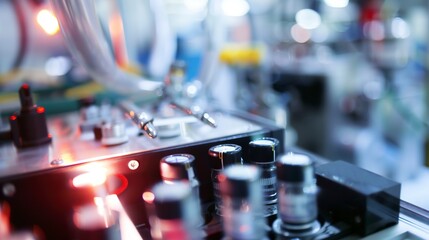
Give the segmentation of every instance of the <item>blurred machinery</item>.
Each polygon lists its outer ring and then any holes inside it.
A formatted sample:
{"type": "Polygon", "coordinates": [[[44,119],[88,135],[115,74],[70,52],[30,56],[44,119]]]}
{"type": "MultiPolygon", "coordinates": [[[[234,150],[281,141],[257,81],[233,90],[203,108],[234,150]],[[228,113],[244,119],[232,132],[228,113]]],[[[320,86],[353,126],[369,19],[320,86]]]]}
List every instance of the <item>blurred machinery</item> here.
{"type": "MultiPolygon", "coordinates": [[[[1,200],[7,203],[0,210],[17,230],[31,230],[34,225],[50,239],[64,239],[99,233],[85,227],[86,216],[96,215],[108,224],[109,235],[118,237],[118,215],[125,214],[136,234],[145,237],[167,234],[171,223],[180,235],[191,230],[190,238],[200,239],[202,235],[183,222],[204,218],[204,235],[218,238],[224,233],[232,238],[238,233],[222,225],[222,219],[246,226],[241,220],[258,216],[257,199],[249,192],[237,190],[259,188],[254,179],[262,178],[265,194],[263,213],[271,230],[265,234],[269,238],[315,237],[338,239],[346,235],[374,236],[396,236],[410,230],[403,223],[415,209],[396,198],[401,194],[401,198],[427,210],[429,196],[419,190],[429,176],[427,169],[427,133],[426,108],[428,32],[424,27],[429,21],[426,1],[417,0],[407,3],[397,0],[222,0],[218,1],[200,0],[118,0],[104,1],[28,0],[22,1],[0,0],[0,22],[4,23],[0,40],[0,172],[1,200]],[[198,187],[202,213],[193,216],[163,212],[157,208],[168,206],[180,212],[180,206],[189,204],[188,188],[182,186],[177,194],[162,194],[169,186],[155,185],[158,181],[170,182],[159,171],[159,161],[172,155],[168,175],[180,182],[192,181],[192,196],[198,187]],[[290,162],[275,159],[287,151],[296,149],[332,160],[341,160],[361,167],[354,169],[348,165],[321,165],[326,162],[316,157],[314,175],[297,179],[275,175],[276,167],[283,175],[291,167],[294,172],[313,172],[306,166],[289,166],[290,162]],[[346,197],[360,199],[355,220],[346,218],[348,203],[330,201],[338,187],[346,197]],[[336,171],[365,174],[361,168],[374,172],[368,179],[379,179],[380,185],[372,186],[370,182],[361,182],[361,187],[353,186],[354,177],[335,175],[336,171]],[[305,224],[293,218],[299,215],[283,203],[296,198],[307,202],[294,202],[293,206],[314,209],[305,224]],[[372,214],[380,202],[393,208],[394,220],[374,213],[381,221],[366,220],[364,213],[372,214]],[[238,169],[225,171],[229,164],[256,164],[263,172],[238,169]],[[304,191],[294,185],[298,180],[312,188],[319,188],[321,192],[315,206],[316,191],[304,191]],[[236,200],[249,201],[249,213],[240,212],[236,200]],[[393,231],[386,233],[376,232],[398,222],[393,231]],[[229,199],[232,204],[220,205],[221,198],[229,199]],[[58,220],[56,227],[50,227],[53,218],[58,220]],[[185,155],[191,163],[181,164],[185,155]],[[394,181],[402,183],[401,193],[394,181]],[[345,207],[333,211],[332,205],[345,207]],[[229,188],[239,191],[236,196],[229,188]],[[257,141],[258,147],[248,144],[257,141]]],[[[412,224],[428,225],[425,211],[419,211],[412,224]]],[[[411,226],[416,238],[423,235],[411,226]]],[[[265,223],[254,222],[256,228],[265,223]]]]}

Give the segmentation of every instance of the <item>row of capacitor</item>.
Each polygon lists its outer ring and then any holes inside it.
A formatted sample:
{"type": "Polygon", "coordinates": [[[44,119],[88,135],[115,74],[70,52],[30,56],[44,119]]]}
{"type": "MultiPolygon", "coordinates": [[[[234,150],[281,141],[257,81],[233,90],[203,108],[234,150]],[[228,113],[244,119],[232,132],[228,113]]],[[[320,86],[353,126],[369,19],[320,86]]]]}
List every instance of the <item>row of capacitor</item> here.
{"type": "MultiPolygon", "coordinates": [[[[211,147],[209,151],[215,210],[215,216],[221,219],[224,239],[267,239],[269,230],[279,236],[290,237],[299,237],[317,234],[321,226],[317,218],[318,214],[316,197],[317,189],[314,171],[314,163],[308,155],[289,153],[276,156],[278,140],[273,138],[261,138],[249,142],[248,164],[243,164],[242,147],[234,144],[224,144],[211,147]],[[268,219],[275,217],[275,221],[271,223],[268,219]]],[[[202,239],[207,237],[203,229],[206,223],[199,199],[199,182],[195,174],[194,167],[195,157],[189,154],[174,154],[162,158],[160,165],[162,181],[143,194],[144,199],[149,216],[149,222],[151,226],[151,235],[153,239],[202,239]]]]}

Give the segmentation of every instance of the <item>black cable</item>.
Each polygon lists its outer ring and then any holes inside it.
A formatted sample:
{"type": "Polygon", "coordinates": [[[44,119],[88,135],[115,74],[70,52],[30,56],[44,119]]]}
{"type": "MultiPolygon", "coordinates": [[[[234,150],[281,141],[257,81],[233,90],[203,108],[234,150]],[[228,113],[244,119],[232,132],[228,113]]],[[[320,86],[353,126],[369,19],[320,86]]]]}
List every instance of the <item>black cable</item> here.
{"type": "Polygon", "coordinates": [[[23,9],[21,5],[23,1],[11,0],[10,0],[15,10],[19,26],[19,44],[18,53],[12,65],[12,70],[14,70],[20,67],[24,59],[24,57],[27,51],[28,45],[28,27],[26,23],[25,14],[23,9]]]}

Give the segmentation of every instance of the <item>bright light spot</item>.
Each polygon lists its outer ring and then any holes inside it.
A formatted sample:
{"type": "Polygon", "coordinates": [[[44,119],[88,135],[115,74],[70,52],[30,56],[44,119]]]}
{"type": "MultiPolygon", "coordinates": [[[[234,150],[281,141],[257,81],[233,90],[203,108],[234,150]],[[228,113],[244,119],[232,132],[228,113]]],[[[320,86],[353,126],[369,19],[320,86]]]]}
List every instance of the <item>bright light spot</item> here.
{"type": "Polygon", "coordinates": [[[249,3],[245,0],[223,0],[222,3],[222,10],[225,15],[228,16],[238,17],[243,16],[249,12],[250,8],[249,3]]]}
{"type": "Polygon", "coordinates": [[[45,32],[49,35],[53,35],[59,32],[59,28],[60,29],[58,21],[54,14],[50,11],[46,9],[41,9],[37,15],[37,22],[45,32]]]}
{"type": "Polygon", "coordinates": [[[63,152],[62,154],[61,152],[60,159],[65,163],[70,163],[74,161],[75,160],[72,153],[68,152],[63,152]]]}
{"type": "Polygon", "coordinates": [[[280,157],[279,161],[284,164],[295,165],[302,166],[306,166],[312,164],[312,160],[308,156],[301,154],[297,154],[289,153],[291,154],[284,155],[281,157],[280,157]]]}
{"type": "Polygon", "coordinates": [[[363,88],[363,92],[367,98],[374,100],[380,99],[383,93],[383,86],[382,82],[378,81],[370,81],[366,83],[363,88]]]}
{"type": "Polygon", "coordinates": [[[66,57],[60,56],[58,57],[53,57],[47,60],[46,64],[45,65],[45,70],[48,75],[53,76],[62,76],[69,72],[72,66],[72,63],[70,59],[66,57]]]}
{"type": "Polygon", "coordinates": [[[193,12],[199,12],[205,9],[207,5],[208,1],[209,0],[185,0],[184,3],[184,4],[186,7],[188,9],[193,12]]]}
{"type": "Polygon", "coordinates": [[[385,29],[382,22],[380,21],[372,21],[370,22],[365,24],[364,27],[364,35],[369,38],[375,41],[380,41],[384,39],[385,37],[385,29]]]}
{"type": "Polygon", "coordinates": [[[197,92],[198,94],[198,90],[197,86],[193,85],[191,85],[187,87],[186,91],[188,96],[192,96],[192,97],[196,96],[197,92]]]}
{"type": "Polygon", "coordinates": [[[397,17],[392,20],[392,24],[391,29],[392,27],[392,33],[393,37],[401,39],[404,39],[410,36],[410,31],[408,23],[401,18],[397,17]]]}
{"type": "Polygon", "coordinates": [[[349,2],[349,0],[324,0],[325,4],[329,6],[329,7],[338,8],[343,8],[347,6],[349,2]]]}
{"type": "Polygon", "coordinates": [[[322,43],[328,40],[329,36],[329,30],[326,26],[322,25],[321,26],[313,31],[312,32],[311,37],[312,41],[316,42],[317,43],[322,43]]]}
{"type": "Polygon", "coordinates": [[[144,201],[150,204],[152,204],[155,199],[155,195],[151,192],[144,192],[142,196],[144,201]]]}
{"type": "Polygon", "coordinates": [[[307,30],[303,28],[296,24],[291,28],[291,35],[294,40],[299,43],[304,43],[310,40],[311,36],[310,32],[307,30]]]}
{"type": "Polygon", "coordinates": [[[99,186],[105,183],[107,178],[106,173],[106,172],[101,169],[99,170],[93,171],[81,174],[77,176],[73,179],[73,186],[77,188],[90,186],[94,187],[99,186]]]}
{"type": "Polygon", "coordinates": [[[296,13],[295,19],[298,25],[303,28],[306,29],[315,29],[320,26],[321,22],[321,18],[319,14],[315,11],[310,9],[302,9],[296,13]]]}

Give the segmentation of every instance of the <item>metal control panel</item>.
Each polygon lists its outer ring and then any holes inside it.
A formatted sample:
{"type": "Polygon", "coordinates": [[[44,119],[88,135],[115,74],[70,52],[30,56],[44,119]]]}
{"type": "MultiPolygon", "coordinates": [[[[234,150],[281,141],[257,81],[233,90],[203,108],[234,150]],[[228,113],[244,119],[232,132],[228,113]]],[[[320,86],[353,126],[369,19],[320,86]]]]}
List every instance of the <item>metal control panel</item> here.
{"type": "MultiPolygon", "coordinates": [[[[284,130],[264,119],[246,114],[218,110],[210,113],[217,123],[217,127],[213,128],[188,115],[175,118],[154,120],[154,126],[159,129],[172,124],[177,124],[179,133],[172,137],[159,137],[152,139],[145,135],[127,118],[123,119],[128,140],[120,144],[106,145],[96,138],[95,132],[82,128],[82,114],[77,112],[48,118],[47,123],[52,143],[26,148],[16,148],[11,141],[0,145],[0,201],[9,203],[11,211],[10,221],[15,230],[36,228],[41,230],[47,239],[74,239],[73,212],[80,206],[92,201],[92,189],[75,187],[74,179],[81,174],[102,169],[108,174],[108,193],[116,195],[124,211],[134,226],[145,232],[148,226],[147,216],[142,194],[161,179],[159,165],[162,158],[170,154],[186,153],[195,156],[195,173],[200,182],[200,195],[202,204],[209,204],[213,200],[210,176],[210,167],[207,163],[209,148],[218,144],[231,143],[243,146],[243,158],[246,158],[246,147],[251,140],[260,137],[271,137],[280,139],[283,144],[284,130]]],[[[112,107],[112,114],[118,110],[112,107]]]]}
{"type": "MultiPolygon", "coordinates": [[[[344,162],[326,161],[299,149],[284,149],[284,129],[263,118],[245,113],[222,110],[212,110],[209,114],[216,122],[216,128],[204,123],[194,116],[178,115],[168,118],[146,118],[158,132],[156,138],[145,133],[144,126],[135,127],[135,119],[122,116],[123,111],[113,105],[102,110],[102,106],[87,106],[80,111],[47,118],[46,124],[49,134],[34,135],[36,139],[47,138],[48,142],[36,145],[30,135],[32,114],[43,114],[41,108],[28,104],[30,111],[25,110],[12,116],[26,117],[26,126],[11,131],[11,141],[0,144],[0,214],[7,217],[13,233],[28,232],[37,233],[37,239],[84,239],[95,234],[87,219],[95,220],[101,205],[112,217],[113,224],[99,232],[101,239],[152,239],[153,233],[150,205],[153,200],[150,189],[167,178],[191,178],[196,181],[193,187],[198,196],[201,214],[198,236],[205,239],[220,239],[226,235],[223,224],[225,220],[219,202],[220,193],[225,193],[220,186],[222,171],[227,164],[254,165],[265,169],[262,173],[269,186],[277,189],[278,193],[264,192],[274,199],[278,198],[282,206],[271,203],[266,195],[264,201],[270,211],[264,212],[266,237],[273,239],[425,239],[428,234],[429,214],[400,200],[400,184],[344,162]],[[188,172],[190,165],[183,166],[184,172],[171,165],[169,174],[160,172],[160,163],[167,156],[188,156],[192,161],[192,172],[188,172]],[[310,231],[295,225],[298,215],[312,221],[310,231]],[[292,158],[279,156],[288,152],[299,154],[292,158]],[[251,143],[259,139],[260,146],[256,149],[251,143]],[[268,150],[268,159],[261,159],[268,150]],[[214,155],[213,149],[223,149],[214,155]],[[21,143],[26,136],[26,145],[21,143]],[[87,206],[96,206],[92,210],[87,206]],[[215,168],[218,175],[213,175],[215,168]]],[[[236,186],[240,193],[231,192],[245,198],[249,192],[240,188],[244,182],[236,186]]],[[[229,178],[234,180],[235,172],[230,172],[229,178]]],[[[239,180],[244,175],[245,171],[237,175],[239,180]]],[[[164,209],[165,214],[169,216],[181,214],[171,214],[164,209]]],[[[18,118],[12,117],[8,119],[13,123],[18,118]]],[[[44,124],[39,121],[36,127],[44,124]]]]}

